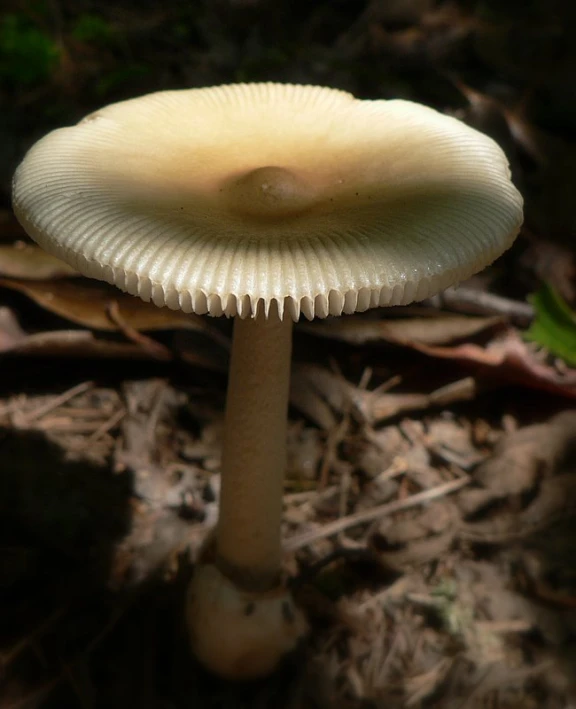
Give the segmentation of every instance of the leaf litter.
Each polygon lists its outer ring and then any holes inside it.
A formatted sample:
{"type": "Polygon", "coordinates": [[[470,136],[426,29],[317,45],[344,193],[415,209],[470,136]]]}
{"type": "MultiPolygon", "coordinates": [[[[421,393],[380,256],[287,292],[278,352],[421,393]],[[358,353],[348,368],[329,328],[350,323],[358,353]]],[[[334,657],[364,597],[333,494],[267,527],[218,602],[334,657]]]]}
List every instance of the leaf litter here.
{"type": "MultiPolygon", "coordinates": [[[[0,211],[0,364],[5,375],[0,392],[0,602],[0,709],[134,706],[155,709],[187,707],[254,707],[478,709],[561,709],[576,703],[576,616],[574,447],[576,374],[570,364],[572,329],[565,338],[570,352],[525,341],[525,332],[538,314],[526,298],[550,281],[573,311],[575,302],[573,231],[574,139],[563,121],[568,112],[556,46],[565,42],[556,13],[540,12],[537,3],[519,14],[511,3],[362,2],[353,18],[346,4],[314,3],[297,33],[302,47],[284,43],[295,22],[287,11],[280,28],[257,1],[205,4],[190,40],[190,20],[168,6],[146,16],[130,3],[101,20],[98,42],[84,29],[81,38],[67,26],[79,10],[68,6],[59,21],[59,66],[48,87],[16,96],[16,111],[37,105],[47,90],[89,104],[87,86],[141,48],[158,53],[142,90],[246,78],[303,80],[336,84],[359,93],[421,99],[482,129],[504,145],[527,202],[527,226],[516,247],[488,274],[415,306],[298,325],[295,336],[284,518],[285,565],[314,629],[307,647],[273,678],[242,688],[207,676],[190,656],[180,617],[183,594],[199,544],[218,519],[220,451],[230,325],[154,308],[103,284],[91,283],[29,244],[7,208],[0,211]],[[539,67],[508,38],[519,26],[540,50],[539,67]],[[262,77],[257,65],[277,62],[284,52],[287,64],[262,77]],[[175,39],[159,48],[150,38],[160,31],[175,39]],[[178,77],[167,78],[168,67],[180,66],[178,77]],[[115,37],[111,46],[97,46],[104,36],[115,37]]],[[[99,89],[111,100],[124,97],[114,74],[99,89]]]]}
{"type": "MultiPolygon", "coordinates": [[[[479,706],[491,696],[514,707],[538,686],[542,692],[572,691],[559,670],[549,674],[567,639],[572,587],[556,588],[548,557],[531,538],[574,518],[574,478],[566,469],[575,438],[575,415],[568,411],[532,427],[496,418],[482,419],[470,409],[458,415],[428,399],[419,401],[417,419],[405,418],[404,408],[391,409],[387,417],[375,416],[369,397],[390,397],[401,381],[372,382],[365,376],[360,386],[318,364],[296,363],[295,387],[313,388],[330,417],[292,415],[284,529],[287,567],[304,580],[296,592],[313,619],[314,633],[302,682],[326,706],[354,706],[366,701],[394,706],[447,706],[468,700],[479,706]],[[325,482],[319,488],[323,462],[325,482]]],[[[150,601],[179,586],[203,537],[217,520],[218,478],[223,389],[212,392],[153,377],[107,389],[87,380],[58,393],[14,395],[0,404],[0,425],[9,439],[41,435],[56,452],[62,471],[81,462],[105,486],[108,479],[129,484],[124,508],[128,523],[122,535],[109,538],[107,585],[119,597],[99,602],[109,609],[89,612],[74,600],[53,622],[56,637],[79,615],[102,646],[117,642],[117,624],[130,626],[144,595],[150,601]]],[[[0,697],[8,707],[11,693],[36,677],[39,684],[30,694],[65,696],[76,690],[57,666],[43,684],[27,643],[21,638],[3,649],[5,670],[13,679],[0,697]],[[22,670],[13,657],[27,657],[22,670]]],[[[39,572],[38,539],[2,553],[22,557],[7,584],[15,592],[39,572]]],[[[3,513],[5,522],[15,524],[14,514],[31,493],[26,473],[19,476],[17,490],[4,491],[2,498],[19,501],[3,513]]],[[[80,644],[72,645],[67,663],[88,663],[89,679],[102,660],[80,644]]],[[[45,488],[41,501],[45,512],[33,521],[38,534],[45,534],[54,503],[45,488]]],[[[59,540],[58,555],[78,554],[71,537],[59,540]]],[[[380,353],[362,348],[365,372],[380,353]]],[[[40,632],[35,642],[48,652],[54,639],[40,632]]],[[[42,488],[50,487],[49,468],[42,472],[42,488]]],[[[35,594],[28,589],[23,600],[35,604],[35,594]]],[[[104,510],[87,511],[92,523],[104,510]]]]}

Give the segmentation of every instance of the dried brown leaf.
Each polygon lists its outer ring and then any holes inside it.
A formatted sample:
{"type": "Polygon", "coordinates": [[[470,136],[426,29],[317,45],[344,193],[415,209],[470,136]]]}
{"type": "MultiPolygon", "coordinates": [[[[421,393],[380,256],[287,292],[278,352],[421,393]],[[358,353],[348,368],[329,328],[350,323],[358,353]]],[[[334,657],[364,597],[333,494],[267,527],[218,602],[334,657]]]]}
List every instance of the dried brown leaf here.
{"type": "MultiPolygon", "coordinates": [[[[489,509],[495,501],[507,498],[518,501],[521,495],[533,490],[541,479],[552,476],[561,462],[565,460],[573,448],[576,437],[576,411],[565,411],[546,423],[527,426],[504,437],[491,456],[475,470],[474,479],[480,488],[463,491],[459,497],[459,505],[466,514],[475,513],[484,508],[489,509]]],[[[538,492],[538,496],[533,504],[537,504],[544,491],[546,482],[544,479],[538,492]]],[[[553,480],[559,480],[557,475],[553,480]]]]}
{"type": "Polygon", "coordinates": [[[470,337],[503,322],[502,317],[478,317],[432,312],[430,317],[422,317],[376,320],[355,315],[315,322],[300,326],[306,331],[318,336],[339,340],[357,345],[382,340],[402,345],[414,342],[436,345],[443,344],[470,337]]]}
{"type": "Polygon", "coordinates": [[[13,349],[26,338],[26,334],[21,328],[12,311],[6,307],[0,307],[0,353],[13,349]]]}
{"type": "Polygon", "coordinates": [[[546,391],[572,398],[576,397],[576,369],[570,369],[562,372],[539,360],[514,330],[509,330],[484,347],[471,343],[462,344],[453,347],[433,346],[421,343],[411,343],[415,349],[432,357],[458,361],[464,364],[473,365],[476,371],[475,375],[477,379],[483,376],[507,384],[513,384],[546,391]]]}
{"type": "Polygon", "coordinates": [[[90,331],[76,330],[61,330],[36,333],[29,335],[22,333],[22,337],[16,341],[10,342],[0,349],[0,352],[20,355],[33,356],[86,358],[114,358],[125,359],[129,358],[150,359],[150,354],[135,344],[97,338],[90,331]]]}
{"type": "Polygon", "coordinates": [[[417,540],[444,533],[455,524],[458,518],[457,509],[451,501],[441,500],[432,503],[417,514],[399,519],[386,518],[378,525],[378,532],[386,541],[390,545],[394,546],[408,544],[417,540]]]}
{"type": "MultiPolygon", "coordinates": [[[[158,359],[157,353],[152,353],[139,344],[95,337],[94,333],[84,330],[64,330],[48,331],[30,334],[23,331],[11,310],[6,307],[0,307],[0,354],[22,355],[36,357],[49,357],[141,359],[158,359]]],[[[225,356],[218,357],[218,352],[208,352],[199,347],[194,347],[181,352],[182,359],[190,365],[218,372],[226,370],[225,356]]]]}
{"type": "Polygon", "coordinates": [[[120,328],[108,314],[110,304],[116,303],[123,320],[136,330],[189,329],[206,329],[206,325],[200,316],[158,307],[132,296],[123,293],[117,289],[104,283],[94,283],[83,280],[43,280],[31,281],[1,278],[0,286],[21,292],[43,308],[72,322],[94,329],[106,331],[115,331],[120,328]]]}
{"type": "Polygon", "coordinates": [[[539,533],[553,524],[564,519],[573,518],[576,508],[574,501],[576,490],[576,481],[573,474],[567,473],[544,480],[541,485],[537,496],[525,509],[518,511],[507,511],[484,520],[463,524],[460,531],[462,537],[468,540],[495,544],[504,544],[539,533]]]}
{"type": "Polygon", "coordinates": [[[492,456],[475,471],[475,479],[483,485],[506,494],[518,494],[533,486],[538,476],[550,475],[559,461],[563,459],[576,438],[576,411],[566,411],[547,422],[525,427],[506,435],[496,447],[492,456]],[[517,472],[522,470],[521,477],[527,481],[519,485],[512,479],[517,472]]]}
{"type": "Polygon", "coordinates": [[[459,521],[459,516],[456,506],[446,501],[441,501],[432,504],[419,514],[392,522],[391,518],[385,518],[378,526],[373,542],[381,561],[391,568],[402,571],[408,566],[423,564],[439,558],[449,550],[457,533],[459,521]]]}
{"type": "MultiPolygon", "coordinates": [[[[2,309],[0,309],[0,353],[36,357],[58,357],[108,359],[132,359],[149,360],[158,359],[158,355],[136,343],[100,338],[88,330],[67,330],[47,331],[28,335],[21,331],[12,335],[2,332],[2,309]]],[[[181,359],[189,365],[216,372],[226,372],[226,358],[217,353],[197,348],[179,352],[181,359]]]]}
{"type": "Polygon", "coordinates": [[[11,245],[0,245],[0,275],[9,278],[19,278],[35,280],[57,278],[71,276],[80,276],[77,271],[62,261],[36,246],[22,242],[17,242],[11,245]]]}
{"type": "Polygon", "coordinates": [[[389,568],[399,572],[403,572],[409,567],[422,565],[441,558],[450,550],[457,533],[456,527],[440,534],[437,534],[426,538],[416,539],[405,546],[405,548],[391,551],[384,551],[378,552],[378,556],[381,562],[389,568]]]}

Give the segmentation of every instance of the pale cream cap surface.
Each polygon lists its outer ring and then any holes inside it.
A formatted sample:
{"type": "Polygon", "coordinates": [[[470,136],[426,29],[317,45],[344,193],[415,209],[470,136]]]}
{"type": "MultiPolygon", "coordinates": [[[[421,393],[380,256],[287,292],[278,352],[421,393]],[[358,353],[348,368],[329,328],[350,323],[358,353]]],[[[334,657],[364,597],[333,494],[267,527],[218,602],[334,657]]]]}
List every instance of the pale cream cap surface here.
{"type": "Polygon", "coordinates": [[[362,101],[337,89],[279,84],[240,84],[211,88],[161,92],[114,104],[94,113],[75,126],[53,131],[33,146],[14,175],[13,208],[24,227],[39,244],[86,275],[108,281],[141,298],[188,312],[249,316],[273,306],[285,317],[338,315],[380,305],[403,304],[429,296],[481,270],[511,245],[522,222],[522,198],[511,182],[506,158],[496,142],[458,121],[424,106],[400,100],[362,101]]]}

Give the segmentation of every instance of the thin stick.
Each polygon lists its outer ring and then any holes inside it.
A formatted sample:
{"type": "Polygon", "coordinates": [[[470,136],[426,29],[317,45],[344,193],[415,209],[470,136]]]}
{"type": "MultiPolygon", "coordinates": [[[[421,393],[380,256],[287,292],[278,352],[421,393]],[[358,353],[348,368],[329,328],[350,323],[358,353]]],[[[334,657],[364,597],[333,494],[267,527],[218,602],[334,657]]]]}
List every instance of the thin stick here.
{"type": "Polygon", "coordinates": [[[404,499],[388,503],[341,518],[318,529],[303,533],[285,540],[283,547],[285,551],[294,552],[318,540],[329,537],[355,526],[373,521],[399,511],[408,509],[442,497],[456,491],[469,484],[471,477],[463,476],[457,479],[421,492],[404,499]]]}
{"type": "Polygon", "coordinates": [[[298,505],[312,501],[315,502],[325,499],[338,492],[338,487],[334,485],[325,488],[319,492],[316,489],[312,490],[290,493],[284,494],[283,499],[284,505],[290,505],[294,504],[298,505]]]}
{"type": "Polygon", "coordinates": [[[529,304],[521,301],[516,301],[487,292],[465,287],[452,287],[429,299],[430,304],[458,312],[486,315],[502,315],[507,317],[519,326],[528,326],[535,316],[534,308],[529,304]]]}
{"type": "Polygon", "coordinates": [[[26,414],[18,421],[18,425],[23,427],[27,425],[71,400],[76,396],[89,390],[94,386],[94,382],[89,381],[78,384],[60,395],[50,399],[47,403],[26,414]]]}
{"type": "Polygon", "coordinates": [[[106,421],[86,439],[85,444],[86,446],[90,445],[98,440],[117,425],[127,413],[126,408],[121,407],[106,421]]]}
{"type": "Polygon", "coordinates": [[[140,346],[144,350],[153,357],[162,361],[168,361],[174,358],[169,349],[159,342],[135,329],[126,321],[122,315],[117,301],[112,299],[108,305],[107,310],[107,314],[109,318],[124,335],[129,340],[140,346]]]}

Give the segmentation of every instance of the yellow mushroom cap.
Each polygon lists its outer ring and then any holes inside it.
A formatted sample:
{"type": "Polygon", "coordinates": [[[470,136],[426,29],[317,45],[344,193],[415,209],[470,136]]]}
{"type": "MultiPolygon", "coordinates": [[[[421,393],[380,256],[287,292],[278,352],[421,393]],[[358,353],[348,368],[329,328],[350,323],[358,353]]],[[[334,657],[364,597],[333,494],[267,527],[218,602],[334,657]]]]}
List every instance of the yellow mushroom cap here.
{"type": "Polygon", "coordinates": [[[86,275],[104,280],[146,300],[189,312],[249,317],[274,305],[282,317],[339,315],[380,305],[403,304],[429,296],[484,268],[512,244],[522,221],[522,198],[511,182],[507,160],[495,141],[452,118],[415,103],[399,100],[358,100],[346,92],[321,87],[266,83],[159,92],[107,106],[74,126],[53,131],[31,148],[14,176],[13,209],[26,230],[40,245],[86,275]]]}

